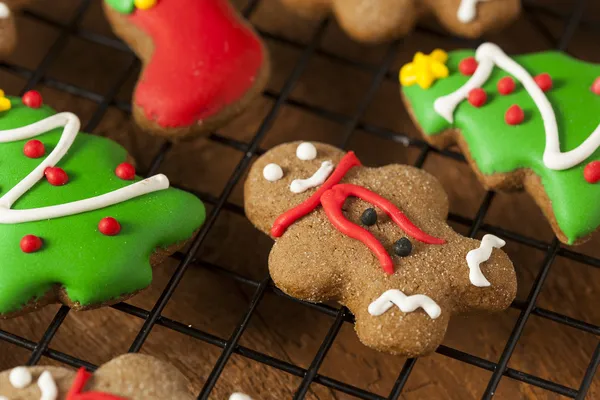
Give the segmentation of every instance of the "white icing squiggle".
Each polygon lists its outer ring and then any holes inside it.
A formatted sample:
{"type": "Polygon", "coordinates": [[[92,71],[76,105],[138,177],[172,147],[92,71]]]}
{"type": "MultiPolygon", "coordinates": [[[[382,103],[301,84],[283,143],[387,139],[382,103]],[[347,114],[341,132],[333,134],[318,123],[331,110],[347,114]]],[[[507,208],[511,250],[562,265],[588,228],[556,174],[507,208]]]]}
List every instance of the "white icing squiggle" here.
{"type": "Polygon", "coordinates": [[[58,389],[50,372],[45,370],[40,376],[37,383],[42,395],[40,400],[56,400],[58,396],[58,389]]]}
{"type": "Polygon", "coordinates": [[[321,166],[310,178],[304,179],[297,179],[293,181],[290,186],[290,189],[292,192],[297,194],[302,193],[307,190],[321,185],[325,182],[334,169],[334,164],[330,161],[324,161],[321,166]]]}
{"type": "Polygon", "coordinates": [[[230,396],[229,400],[251,400],[253,399],[249,396],[245,394],[241,393],[234,393],[230,396]]]}
{"type": "Polygon", "coordinates": [[[556,117],[551,104],[546,96],[529,73],[520,65],[505,54],[497,45],[490,43],[484,43],[476,50],[476,58],[479,63],[477,70],[467,83],[451,94],[438,98],[434,103],[434,110],[449,122],[454,122],[453,113],[458,104],[464,100],[472,89],[480,87],[488,80],[495,65],[513,75],[523,85],[534,101],[542,117],[545,131],[546,142],[543,157],[543,162],[547,168],[555,170],[564,170],[579,164],[589,157],[600,145],[600,124],[583,143],[573,150],[563,153],[560,149],[560,142],[556,117]]]}
{"type": "Polygon", "coordinates": [[[44,177],[45,168],[55,166],[66,154],[74,142],[79,132],[80,124],[79,118],[71,113],[60,113],[29,125],[14,129],[0,131],[0,143],[12,142],[32,138],[57,128],[63,127],[63,133],[58,143],[49,156],[28,175],[4,195],[0,199],[0,224],[13,224],[51,219],[82,213],[107,207],[147,194],[169,188],[169,179],[164,175],[160,174],[117,190],[98,196],[78,201],[53,206],[24,210],[11,210],[12,205],[39,181],[44,177]]]}
{"type": "Polygon", "coordinates": [[[481,287],[487,287],[491,285],[489,281],[484,276],[480,268],[480,264],[489,260],[490,257],[494,248],[502,248],[506,243],[505,241],[491,234],[486,234],[482,239],[480,247],[477,249],[472,250],[467,253],[466,260],[470,270],[469,275],[469,279],[474,286],[481,287]]]}
{"type": "Polygon", "coordinates": [[[430,318],[435,319],[441,315],[441,309],[437,303],[429,297],[421,294],[406,296],[402,291],[395,289],[390,289],[385,292],[377,299],[370,304],[367,311],[373,316],[377,316],[381,315],[395,305],[403,312],[406,313],[412,312],[419,308],[421,308],[428,314],[430,318]]]}
{"type": "Polygon", "coordinates": [[[0,19],[5,19],[9,17],[10,15],[10,10],[7,5],[3,2],[0,2],[0,19]]]}
{"type": "Polygon", "coordinates": [[[484,1],[490,1],[488,0],[461,0],[457,13],[457,17],[460,22],[465,23],[470,23],[476,18],[477,14],[476,8],[478,3],[484,1]]]}
{"type": "Polygon", "coordinates": [[[32,381],[32,376],[29,370],[25,367],[17,367],[12,369],[9,375],[9,381],[13,387],[18,389],[22,389],[30,385],[32,381]]]}

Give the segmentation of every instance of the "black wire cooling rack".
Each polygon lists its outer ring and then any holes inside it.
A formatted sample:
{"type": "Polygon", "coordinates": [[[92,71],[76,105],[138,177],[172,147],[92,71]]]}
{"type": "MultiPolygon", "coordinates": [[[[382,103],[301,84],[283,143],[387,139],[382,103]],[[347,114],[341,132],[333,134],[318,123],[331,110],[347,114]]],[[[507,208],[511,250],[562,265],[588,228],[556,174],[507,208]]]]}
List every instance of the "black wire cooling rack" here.
{"type": "MultiPolygon", "coordinates": [[[[199,394],[198,399],[208,399],[230,357],[234,353],[303,379],[294,395],[295,400],[304,398],[313,383],[362,399],[385,399],[381,396],[320,374],[319,369],[344,323],[353,323],[353,315],[344,307],[337,308],[295,301],[334,319],[308,369],[239,345],[239,341],[266,291],[285,296],[272,283],[268,276],[259,281],[252,280],[218,265],[202,262],[202,266],[254,288],[254,293],[245,312],[229,338],[221,338],[161,315],[189,266],[196,263],[196,256],[222,211],[243,215],[243,209],[227,200],[250,165],[253,157],[265,151],[259,147],[284,105],[289,105],[342,125],[344,129],[340,146],[345,148],[356,129],[421,150],[414,165],[421,168],[430,153],[438,153],[446,157],[464,161],[464,156],[452,151],[437,151],[421,140],[363,122],[361,118],[385,79],[397,80],[396,73],[389,72],[401,42],[391,43],[381,61],[375,65],[353,61],[320,49],[320,42],[330,21],[326,19],[318,24],[307,43],[298,42],[265,32],[260,32],[265,39],[298,49],[302,53],[279,93],[267,91],[263,94],[274,101],[272,107],[249,142],[242,142],[213,133],[209,138],[244,154],[218,197],[200,192],[194,193],[213,208],[187,252],[173,255],[180,262],[162,293],[150,311],[125,303],[117,304],[112,308],[145,320],[129,349],[130,353],[139,351],[156,324],[222,348],[222,352],[199,394]],[[291,99],[290,94],[313,56],[320,56],[370,73],[372,77],[368,88],[353,115],[344,115],[291,99]]],[[[117,94],[139,62],[127,46],[118,40],[80,28],[80,23],[93,0],[81,0],[71,20],[65,24],[27,10],[25,16],[59,30],[60,34],[34,70],[0,61],[0,68],[27,80],[22,93],[42,84],[94,102],[97,108],[84,130],[92,133],[111,106],[130,113],[130,104],[116,100],[117,94]],[[124,52],[130,56],[113,85],[104,93],[97,93],[46,76],[47,72],[71,36],[124,52]]],[[[536,302],[555,259],[559,256],[596,268],[600,267],[600,260],[562,247],[556,238],[549,243],[484,223],[484,219],[494,199],[494,192],[487,192],[475,216],[469,218],[450,213],[450,221],[469,227],[469,236],[473,237],[480,231],[489,232],[545,253],[545,257],[526,300],[516,300],[511,306],[521,311],[499,359],[493,362],[443,345],[436,350],[439,354],[493,372],[482,397],[488,399],[493,396],[502,378],[509,377],[570,398],[584,399],[600,362],[600,341],[596,347],[578,389],[570,387],[508,367],[508,363],[530,316],[535,315],[600,337],[600,327],[536,306],[536,302]]],[[[573,0],[571,12],[565,15],[536,3],[525,2],[525,12],[536,27],[558,50],[564,50],[581,24],[600,33],[600,23],[583,20],[586,0],[573,0]],[[542,14],[564,23],[562,34],[557,38],[539,21],[542,14]]],[[[61,306],[38,343],[0,329],[0,339],[31,351],[27,365],[36,365],[43,355],[73,367],[97,368],[92,363],[52,349],[49,345],[69,312],[69,307],[61,306]]],[[[398,399],[418,359],[407,359],[387,399],[398,399]]],[[[173,145],[165,142],[154,157],[147,175],[154,174],[173,145]]],[[[249,18],[262,0],[249,0],[242,13],[249,18]]]]}

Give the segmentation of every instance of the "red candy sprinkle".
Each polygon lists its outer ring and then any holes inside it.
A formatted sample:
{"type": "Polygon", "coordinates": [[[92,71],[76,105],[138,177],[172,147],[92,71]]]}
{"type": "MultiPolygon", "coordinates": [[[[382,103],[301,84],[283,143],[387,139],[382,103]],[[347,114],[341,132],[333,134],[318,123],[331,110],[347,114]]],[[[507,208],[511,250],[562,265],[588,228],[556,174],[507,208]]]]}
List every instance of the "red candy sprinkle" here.
{"type": "Polygon", "coordinates": [[[542,73],[542,74],[535,76],[534,79],[537,85],[545,92],[551,89],[552,89],[553,83],[552,79],[548,73],[542,73]]]}
{"type": "Polygon", "coordinates": [[[486,91],[480,88],[476,88],[472,90],[471,90],[468,95],[468,100],[473,106],[478,108],[482,106],[486,103],[487,99],[487,96],[486,91]]]}
{"type": "Polygon", "coordinates": [[[38,251],[42,247],[43,243],[42,239],[36,236],[32,235],[27,235],[22,238],[20,242],[20,246],[21,250],[25,253],[32,253],[38,251]]]}
{"type": "Polygon", "coordinates": [[[56,167],[49,167],[45,169],[44,173],[49,183],[54,186],[61,186],[66,184],[70,180],[67,174],[62,168],[56,167]]]}
{"type": "Polygon", "coordinates": [[[108,236],[114,236],[118,234],[121,230],[121,226],[117,220],[111,217],[106,217],[99,221],[98,228],[101,233],[108,236]]]}
{"type": "Polygon", "coordinates": [[[135,172],[136,174],[135,168],[132,164],[128,163],[122,163],[117,166],[115,170],[115,174],[121,179],[126,180],[133,180],[135,177],[135,172]]]}
{"type": "Polygon", "coordinates": [[[512,105],[507,111],[505,115],[505,120],[507,124],[512,125],[517,125],[523,122],[525,115],[524,117],[524,112],[520,106],[516,105],[512,105]]]}
{"type": "Polygon", "coordinates": [[[585,166],[584,171],[584,177],[587,182],[591,183],[595,183],[599,181],[600,181],[600,161],[592,161],[585,166]]]}
{"type": "Polygon", "coordinates": [[[33,90],[26,92],[22,97],[22,103],[28,107],[36,109],[41,107],[43,105],[43,101],[42,97],[40,93],[34,90],[33,90]]]}
{"type": "Polygon", "coordinates": [[[599,95],[600,95],[600,77],[598,77],[593,83],[591,87],[591,91],[596,94],[599,95]]]}
{"type": "Polygon", "coordinates": [[[463,75],[470,76],[474,74],[478,66],[478,64],[474,57],[467,57],[460,61],[459,66],[459,70],[463,75]]]}
{"type": "Polygon", "coordinates": [[[35,159],[44,156],[45,152],[45,146],[41,141],[37,140],[29,140],[25,145],[23,151],[25,155],[29,158],[35,159]]]}
{"type": "Polygon", "coordinates": [[[515,82],[512,77],[504,77],[498,81],[497,88],[500,94],[502,95],[506,95],[510,94],[514,91],[516,86],[515,82]]]}

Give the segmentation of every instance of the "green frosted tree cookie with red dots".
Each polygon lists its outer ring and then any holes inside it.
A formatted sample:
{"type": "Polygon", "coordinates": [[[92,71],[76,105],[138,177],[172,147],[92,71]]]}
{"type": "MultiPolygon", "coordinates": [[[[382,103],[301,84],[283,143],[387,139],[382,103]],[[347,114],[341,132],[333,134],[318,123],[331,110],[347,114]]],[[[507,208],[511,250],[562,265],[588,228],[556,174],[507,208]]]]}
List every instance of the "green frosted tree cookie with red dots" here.
{"type": "Polygon", "coordinates": [[[58,113],[44,105],[40,94],[32,91],[19,98],[0,96],[0,244],[0,317],[6,318],[34,310],[50,303],[63,303],[75,309],[88,309],[121,301],[147,287],[152,281],[152,271],[165,257],[181,248],[201,225],[206,217],[203,205],[195,196],[169,187],[169,179],[161,174],[143,180],[138,178],[125,150],[111,140],[79,132],[80,122],[76,115],[66,112],[58,113]]]}
{"type": "Polygon", "coordinates": [[[566,244],[577,244],[585,241],[600,225],[600,149],[600,65],[577,60],[562,52],[550,51],[511,57],[495,44],[485,42],[475,50],[464,50],[447,53],[438,49],[429,54],[417,53],[412,62],[403,66],[400,72],[403,99],[413,119],[428,142],[438,147],[445,147],[455,144],[459,146],[482,182],[487,188],[501,190],[525,190],[531,195],[547,217],[559,239],[566,244]]]}

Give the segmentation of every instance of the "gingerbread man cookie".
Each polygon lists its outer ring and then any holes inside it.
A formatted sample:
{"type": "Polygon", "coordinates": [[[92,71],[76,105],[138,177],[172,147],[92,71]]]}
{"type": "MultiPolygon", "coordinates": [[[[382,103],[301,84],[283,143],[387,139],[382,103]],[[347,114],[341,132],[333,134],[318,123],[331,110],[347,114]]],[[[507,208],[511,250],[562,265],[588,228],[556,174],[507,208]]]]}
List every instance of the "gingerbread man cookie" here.
{"type": "Polygon", "coordinates": [[[346,153],[327,144],[295,142],[275,147],[257,160],[251,169],[245,185],[245,209],[248,217],[255,226],[276,239],[269,258],[269,269],[273,280],[278,287],[291,296],[312,302],[337,301],[349,308],[356,316],[356,330],[361,341],[369,346],[382,351],[410,356],[422,355],[433,351],[442,342],[450,317],[455,314],[472,311],[500,311],[509,306],[516,293],[516,278],[512,263],[500,249],[505,243],[495,236],[486,235],[482,242],[460,236],[446,224],[448,209],[447,197],[440,184],[428,173],[410,166],[390,165],[378,168],[365,168],[353,152],[346,153]]]}
{"type": "Polygon", "coordinates": [[[105,13],[115,32],[132,47],[144,64],[143,69],[133,95],[133,114],[138,124],[150,132],[174,140],[213,131],[244,110],[251,101],[262,92],[269,75],[269,61],[266,49],[250,25],[239,16],[226,0],[104,0],[105,13]]]}
{"type": "Polygon", "coordinates": [[[471,38],[479,37],[485,33],[500,30],[514,20],[519,15],[521,8],[521,0],[280,0],[285,4],[302,15],[313,17],[321,17],[329,12],[333,12],[342,28],[355,39],[362,42],[378,42],[400,38],[411,32],[419,19],[432,15],[446,28],[451,32],[458,35],[471,38]]]}
{"type": "Polygon", "coordinates": [[[66,368],[37,366],[33,367],[17,367],[11,370],[0,373],[0,399],[41,400],[163,400],[167,399],[188,400],[196,399],[189,390],[189,381],[173,366],[149,356],[140,354],[127,354],[116,358],[102,366],[93,374],[82,368],[76,372],[66,368]]]}
{"type": "Polygon", "coordinates": [[[558,237],[564,243],[573,244],[585,241],[600,225],[600,208],[596,206],[600,200],[600,87],[600,66],[575,59],[563,53],[554,51],[510,57],[495,44],[485,42],[476,50],[453,51],[448,54],[438,48],[429,55],[418,53],[412,62],[404,66],[400,73],[403,97],[413,119],[428,141],[439,148],[457,143],[486,188],[502,190],[527,190],[544,212],[558,237]]]}
{"type": "Polygon", "coordinates": [[[50,303],[62,303],[76,309],[88,309],[121,301],[147,287],[152,279],[152,268],[160,264],[163,259],[183,246],[203,222],[205,214],[204,206],[195,196],[169,187],[169,179],[161,174],[143,180],[135,175],[135,168],[128,160],[127,151],[108,139],[79,132],[80,122],[78,117],[68,112],[57,113],[43,104],[39,92],[28,92],[22,98],[6,97],[0,92],[0,209],[0,319],[32,311],[50,303]]]}

